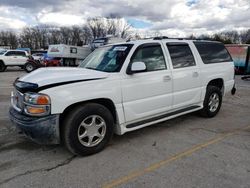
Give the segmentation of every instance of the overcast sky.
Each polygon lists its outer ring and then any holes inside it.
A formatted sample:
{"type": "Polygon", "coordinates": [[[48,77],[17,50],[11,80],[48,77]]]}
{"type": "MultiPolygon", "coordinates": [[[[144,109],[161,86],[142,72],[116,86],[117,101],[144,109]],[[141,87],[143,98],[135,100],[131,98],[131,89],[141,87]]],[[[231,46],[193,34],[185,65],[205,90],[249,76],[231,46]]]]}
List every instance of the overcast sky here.
{"type": "Polygon", "coordinates": [[[139,31],[147,32],[148,31],[158,31],[170,36],[185,36],[192,34],[211,33],[226,30],[234,30],[232,29],[242,30],[250,28],[250,0],[37,0],[0,0],[0,30],[10,29],[18,31],[26,26],[33,26],[39,24],[54,24],[62,26],[80,25],[85,23],[87,18],[99,16],[108,16],[111,14],[123,17],[139,31]]]}

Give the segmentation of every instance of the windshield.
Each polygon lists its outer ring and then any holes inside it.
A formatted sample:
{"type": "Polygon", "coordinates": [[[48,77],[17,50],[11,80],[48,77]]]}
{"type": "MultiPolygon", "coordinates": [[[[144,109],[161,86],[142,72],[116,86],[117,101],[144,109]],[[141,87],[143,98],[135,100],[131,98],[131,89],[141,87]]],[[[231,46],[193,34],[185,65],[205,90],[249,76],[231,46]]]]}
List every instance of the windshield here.
{"type": "Polygon", "coordinates": [[[118,45],[115,45],[102,47],[97,49],[94,51],[88,56],[85,59],[79,66],[79,67],[96,70],[98,71],[109,72],[119,72],[127,56],[133,45],[134,44],[122,44],[118,45]]]}

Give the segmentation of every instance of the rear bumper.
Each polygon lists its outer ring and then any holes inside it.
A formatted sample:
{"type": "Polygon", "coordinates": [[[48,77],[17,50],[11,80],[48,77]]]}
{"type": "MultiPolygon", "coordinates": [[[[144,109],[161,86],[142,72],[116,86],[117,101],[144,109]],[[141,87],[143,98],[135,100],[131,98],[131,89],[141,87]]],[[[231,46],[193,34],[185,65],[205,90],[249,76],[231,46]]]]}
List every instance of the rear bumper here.
{"type": "Polygon", "coordinates": [[[59,115],[52,115],[44,117],[32,117],[24,115],[18,112],[13,108],[11,107],[9,111],[9,115],[10,119],[16,127],[20,130],[29,138],[35,142],[41,144],[58,144],[60,143],[59,122],[59,115]]]}

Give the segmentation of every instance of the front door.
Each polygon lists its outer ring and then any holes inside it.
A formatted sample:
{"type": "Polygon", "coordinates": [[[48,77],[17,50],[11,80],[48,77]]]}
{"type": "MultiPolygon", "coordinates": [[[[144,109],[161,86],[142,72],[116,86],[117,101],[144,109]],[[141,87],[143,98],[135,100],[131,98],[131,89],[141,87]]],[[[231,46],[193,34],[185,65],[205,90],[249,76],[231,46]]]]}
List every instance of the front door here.
{"type": "Polygon", "coordinates": [[[122,83],[123,104],[125,115],[125,119],[127,123],[131,122],[135,122],[158,115],[172,109],[172,75],[170,69],[166,63],[166,59],[160,43],[153,43],[151,44],[145,44],[138,46],[131,58],[130,63],[135,62],[144,62],[146,66],[146,72],[135,73],[131,75],[126,75],[124,79],[122,79],[122,83]]]}

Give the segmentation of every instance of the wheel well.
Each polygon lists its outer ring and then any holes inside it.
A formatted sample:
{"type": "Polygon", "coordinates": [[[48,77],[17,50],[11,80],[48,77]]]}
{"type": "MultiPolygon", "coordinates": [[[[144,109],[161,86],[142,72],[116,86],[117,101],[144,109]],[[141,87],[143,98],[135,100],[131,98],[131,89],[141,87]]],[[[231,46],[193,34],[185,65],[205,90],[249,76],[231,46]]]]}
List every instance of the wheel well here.
{"type": "Polygon", "coordinates": [[[224,88],[224,83],[222,78],[217,78],[219,79],[214,79],[209,82],[207,86],[214,86],[218,87],[222,92],[224,88]]]}
{"type": "Polygon", "coordinates": [[[4,61],[2,60],[0,60],[0,63],[4,63],[2,64],[5,65],[4,61]]]}
{"type": "Polygon", "coordinates": [[[101,99],[95,99],[82,102],[80,102],[73,104],[69,106],[63,111],[62,115],[60,115],[60,125],[61,125],[66,114],[72,110],[74,108],[78,106],[85,105],[83,104],[90,103],[95,103],[100,104],[104,106],[109,109],[114,119],[114,122],[117,122],[118,119],[117,118],[116,109],[114,103],[113,104],[112,100],[104,98],[99,98],[101,99]]]}

